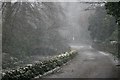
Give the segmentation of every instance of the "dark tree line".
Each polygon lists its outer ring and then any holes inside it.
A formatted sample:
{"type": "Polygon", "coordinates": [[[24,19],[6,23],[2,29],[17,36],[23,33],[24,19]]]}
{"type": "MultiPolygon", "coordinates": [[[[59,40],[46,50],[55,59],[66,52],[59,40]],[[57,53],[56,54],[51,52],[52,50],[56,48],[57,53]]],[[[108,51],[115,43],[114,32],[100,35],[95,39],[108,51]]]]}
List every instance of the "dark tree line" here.
{"type": "Polygon", "coordinates": [[[119,39],[120,41],[119,37],[120,38],[119,34],[120,26],[120,13],[119,8],[120,10],[120,2],[109,2],[105,3],[105,6],[96,7],[95,14],[90,17],[89,20],[89,25],[90,23],[89,28],[90,34],[93,40],[93,46],[99,49],[110,52],[111,53],[112,53],[119,58],[119,39]]]}
{"type": "Polygon", "coordinates": [[[120,26],[120,2],[109,2],[105,4],[106,9],[108,14],[113,15],[116,19],[117,22],[120,26]]]}
{"type": "Polygon", "coordinates": [[[115,31],[118,31],[118,37],[117,35],[118,39],[118,56],[120,59],[120,49],[119,51],[120,45],[120,32],[119,34],[120,30],[120,1],[118,2],[109,2],[105,4],[106,9],[108,14],[109,14],[115,17],[116,19],[116,21],[119,26],[118,25],[118,30],[115,31]]]}
{"type": "Polygon", "coordinates": [[[46,2],[36,2],[32,3],[28,2],[18,2],[14,3],[8,2],[4,2],[2,5],[3,25],[3,31],[2,36],[3,34],[2,43],[3,53],[9,54],[13,56],[19,57],[21,56],[39,54],[45,55],[59,53],[68,50],[68,46],[65,41],[60,35],[58,31],[58,28],[62,26],[60,26],[62,20],[59,18],[64,15],[62,12],[62,10],[59,4],[55,3],[57,4],[46,2]]]}
{"type": "Polygon", "coordinates": [[[112,16],[107,14],[107,13],[104,6],[100,7],[96,7],[95,13],[89,17],[89,26],[88,30],[90,31],[90,34],[94,42],[103,42],[109,39],[113,32],[117,29],[117,25],[115,21],[115,18],[112,16]]]}

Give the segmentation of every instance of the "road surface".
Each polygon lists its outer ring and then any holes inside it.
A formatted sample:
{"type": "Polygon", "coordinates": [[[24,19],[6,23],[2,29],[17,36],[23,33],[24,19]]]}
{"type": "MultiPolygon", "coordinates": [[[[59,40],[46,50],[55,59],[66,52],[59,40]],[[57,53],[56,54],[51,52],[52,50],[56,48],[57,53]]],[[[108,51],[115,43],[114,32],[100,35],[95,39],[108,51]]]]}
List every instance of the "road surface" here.
{"type": "Polygon", "coordinates": [[[111,55],[108,54],[100,51],[98,51],[94,49],[90,46],[71,46],[78,50],[78,55],[73,59],[66,65],[62,66],[63,67],[59,70],[60,71],[55,73],[44,77],[45,78],[118,78],[118,70],[115,65],[113,58],[112,59],[111,55]]]}

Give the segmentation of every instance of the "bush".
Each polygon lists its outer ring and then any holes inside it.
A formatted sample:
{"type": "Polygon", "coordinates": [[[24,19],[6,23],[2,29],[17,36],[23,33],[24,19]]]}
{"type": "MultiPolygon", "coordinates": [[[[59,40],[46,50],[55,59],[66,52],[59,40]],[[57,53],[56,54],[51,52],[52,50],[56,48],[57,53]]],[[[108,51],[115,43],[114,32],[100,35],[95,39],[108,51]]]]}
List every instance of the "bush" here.
{"type": "Polygon", "coordinates": [[[30,80],[30,79],[35,77],[39,75],[42,75],[47,72],[57,67],[58,66],[60,66],[67,62],[69,60],[73,58],[77,52],[75,51],[70,51],[69,53],[67,52],[63,54],[53,57],[52,59],[37,63],[33,65],[28,65],[24,67],[18,68],[20,69],[8,71],[4,73],[3,74],[2,80],[30,80]]]}

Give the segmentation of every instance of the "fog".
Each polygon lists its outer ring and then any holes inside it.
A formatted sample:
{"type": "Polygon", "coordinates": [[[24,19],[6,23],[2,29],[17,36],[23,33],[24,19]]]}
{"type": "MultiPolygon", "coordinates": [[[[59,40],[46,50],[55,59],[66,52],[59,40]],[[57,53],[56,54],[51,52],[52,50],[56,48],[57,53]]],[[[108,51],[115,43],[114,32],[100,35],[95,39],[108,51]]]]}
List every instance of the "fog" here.
{"type": "MultiPolygon", "coordinates": [[[[4,2],[2,5],[2,22],[0,22],[2,25],[0,33],[0,37],[2,37],[1,42],[2,40],[2,66],[3,72],[8,71],[12,69],[15,69],[26,66],[28,64],[35,64],[36,62],[45,61],[52,59],[55,56],[71,53],[71,51],[75,51],[76,56],[77,55],[76,53],[81,56],[81,52],[84,51],[82,56],[92,53],[92,57],[93,55],[97,55],[99,56],[104,53],[97,54],[95,54],[100,52],[96,50],[105,51],[107,51],[111,53],[116,56],[117,56],[118,34],[117,36],[118,32],[117,28],[118,26],[114,17],[108,14],[106,9],[104,3],[97,3],[75,2],[12,2],[14,3],[8,2],[4,2]]],[[[78,55],[78,62],[82,61],[80,60],[78,55]]],[[[59,60],[57,61],[62,61],[63,60],[59,60]]],[[[64,59],[63,62],[59,62],[64,63],[64,59]]]]}
{"type": "Polygon", "coordinates": [[[64,19],[65,21],[64,23],[63,21],[63,26],[60,28],[59,29],[60,34],[69,41],[70,45],[71,43],[74,44],[82,44],[80,43],[87,44],[91,44],[91,40],[88,29],[88,24],[89,26],[88,20],[89,16],[94,13],[94,10],[90,10],[86,11],[84,10],[86,9],[91,6],[89,5],[91,4],[81,3],[75,2],[73,3],[68,2],[64,3],[60,3],[62,8],[65,15],[64,19]]]}
{"type": "Polygon", "coordinates": [[[79,45],[77,46],[89,45],[88,48],[92,43],[92,39],[91,41],[90,33],[88,30],[89,22],[88,18],[93,14],[94,14],[95,10],[87,10],[85,9],[91,8],[91,4],[86,3],[74,2],[41,2],[35,3],[23,2],[25,3],[19,2],[17,2],[12,3],[4,3],[3,6],[3,13],[2,11],[3,17],[2,21],[3,27],[2,40],[2,44],[3,62],[3,67],[4,69],[9,68],[11,68],[15,66],[19,66],[20,64],[33,63],[37,60],[43,59],[43,57],[57,55],[71,50],[71,45],[79,45]],[[9,64],[8,64],[11,60],[13,62],[9,64]],[[15,64],[13,63],[18,62],[15,64]],[[22,59],[25,58],[24,60],[22,59]]]}

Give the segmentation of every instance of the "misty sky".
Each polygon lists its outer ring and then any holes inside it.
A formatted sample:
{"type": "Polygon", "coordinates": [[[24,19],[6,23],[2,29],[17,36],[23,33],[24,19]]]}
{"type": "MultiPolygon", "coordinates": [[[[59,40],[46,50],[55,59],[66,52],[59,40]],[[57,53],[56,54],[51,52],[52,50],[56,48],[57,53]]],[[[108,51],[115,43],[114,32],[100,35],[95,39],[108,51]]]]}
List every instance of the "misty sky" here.
{"type": "Polygon", "coordinates": [[[60,29],[60,32],[62,35],[63,36],[72,42],[77,42],[81,43],[80,42],[82,43],[83,41],[90,40],[90,38],[88,30],[88,24],[89,26],[88,21],[88,17],[95,12],[93,11],[95,10],[91,10],[85,11],[84,9],[88,8],[90,5],[91,4],[79,3],[74,2],[74,3],[69,2],[67,3],[61,3],[61,7],[63,8],[65,16],[64,19],[65,20],[64,27],[63,25],[60,29]]]}

